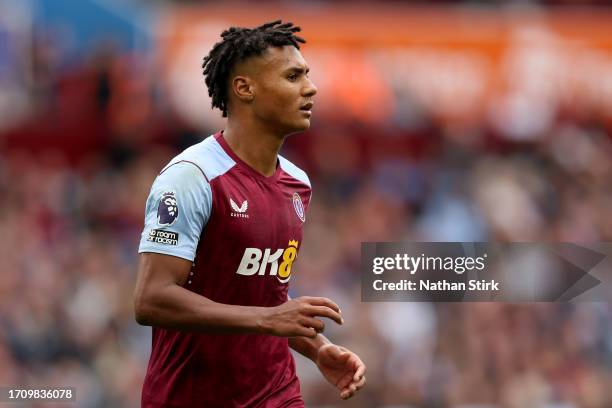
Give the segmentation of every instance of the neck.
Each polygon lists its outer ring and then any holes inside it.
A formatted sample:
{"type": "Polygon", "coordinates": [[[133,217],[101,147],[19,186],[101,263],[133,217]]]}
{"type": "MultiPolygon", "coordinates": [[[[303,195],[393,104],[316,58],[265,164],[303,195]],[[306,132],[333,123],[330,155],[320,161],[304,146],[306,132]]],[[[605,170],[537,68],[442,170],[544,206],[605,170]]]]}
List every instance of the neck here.
{"type": "Polygon", "coordinates": [[[277,157],[285,137],[275,133],[254,123],[246,123],[228,118],[226,126],[223,132],[223,136],[227,143],[238,157],[258,172],[267,177],[272,175],[276,172],[277,157]]]}

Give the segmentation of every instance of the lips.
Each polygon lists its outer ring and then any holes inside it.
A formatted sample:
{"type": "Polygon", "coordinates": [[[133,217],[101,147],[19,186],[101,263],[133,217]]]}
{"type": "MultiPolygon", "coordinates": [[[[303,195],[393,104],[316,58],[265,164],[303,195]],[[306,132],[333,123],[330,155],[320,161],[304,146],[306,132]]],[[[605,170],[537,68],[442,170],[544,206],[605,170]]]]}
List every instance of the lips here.
{"type": "Polygon", "coordinates": [[[300,107],[300,110],[306,111],[310,111],[314,105],[313,102],[308,102],[300,107]]]}

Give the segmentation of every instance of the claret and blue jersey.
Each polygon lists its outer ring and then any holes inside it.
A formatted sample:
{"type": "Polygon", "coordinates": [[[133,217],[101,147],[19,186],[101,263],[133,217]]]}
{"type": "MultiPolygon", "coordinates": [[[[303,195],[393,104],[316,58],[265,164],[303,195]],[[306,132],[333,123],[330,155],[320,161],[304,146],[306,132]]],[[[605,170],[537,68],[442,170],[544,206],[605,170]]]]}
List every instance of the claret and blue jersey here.
{"type": "MultiPolygon", "coordinates": [[[[184,288],[220,303],[253,306],[278,306],[286,301],[292,266],[302,242],[302,229],[311,195],[310,181],[303,171],[281,156],[274,174],[267,178],[243,162],[231,149],[220,132],[189,148],[174,158],[160,173],[153,184],[146,206],[145,225],[138,252],[151,252],[180,257],[194,262],[184,288]]],[[[143,388],[142,407],[263,407],[302,406],[298,380],[286,338],[261,335],[209,335],[153,328],[153,348],[143,388]]]]}

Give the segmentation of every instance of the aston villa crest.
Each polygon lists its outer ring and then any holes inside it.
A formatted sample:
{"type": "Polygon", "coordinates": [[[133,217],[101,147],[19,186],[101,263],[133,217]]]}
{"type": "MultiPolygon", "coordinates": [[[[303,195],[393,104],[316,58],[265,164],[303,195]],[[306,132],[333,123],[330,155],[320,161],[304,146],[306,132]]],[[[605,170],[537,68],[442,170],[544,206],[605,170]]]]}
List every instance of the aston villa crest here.
{"type": "Polygon", "coordinates": [[[305,222],[305,212],[302,200],[299,194],[297,192],[293,194],[293,200],[292,198],[294,208],[297,215],[302,222],[305,222]]]}

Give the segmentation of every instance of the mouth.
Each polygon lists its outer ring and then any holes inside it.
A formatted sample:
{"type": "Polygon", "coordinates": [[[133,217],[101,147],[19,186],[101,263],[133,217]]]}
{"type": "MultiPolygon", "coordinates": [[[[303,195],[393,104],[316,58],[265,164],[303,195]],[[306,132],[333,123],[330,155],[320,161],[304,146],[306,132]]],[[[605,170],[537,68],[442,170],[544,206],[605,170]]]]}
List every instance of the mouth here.
{"type": "Polygon", "coordinates": [[[308,102],[300,107],[300,110],[305,114],[308,116],[311,116],[312,114],[311,110],[314,104],[313,102],[308,102]]]}
{"type": "Polygon", "coordinates": [[[312,108],[314,104],[313,102],[308,102],[300,107],[300,110],[306,111],[310,111],[312,108]]]}

